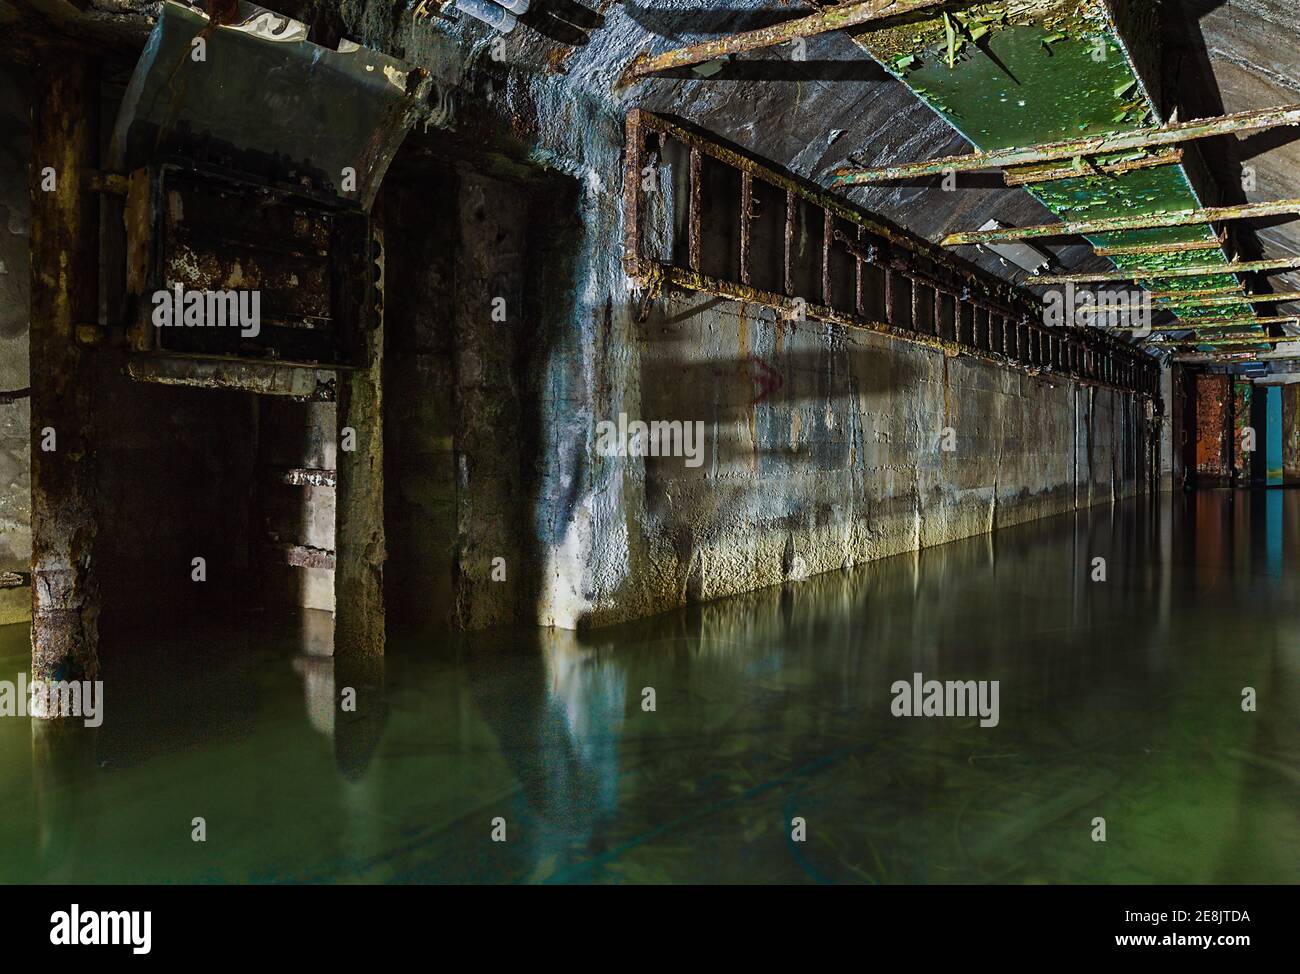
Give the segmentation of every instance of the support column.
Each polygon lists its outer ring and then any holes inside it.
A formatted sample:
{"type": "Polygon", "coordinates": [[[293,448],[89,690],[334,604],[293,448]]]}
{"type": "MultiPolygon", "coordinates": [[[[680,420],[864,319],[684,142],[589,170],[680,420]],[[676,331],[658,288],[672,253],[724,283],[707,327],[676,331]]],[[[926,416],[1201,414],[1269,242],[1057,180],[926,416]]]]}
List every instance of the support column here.
{"type": "Polygon", "coordinates": [[[1300,383],[1291,383],[1283,386],[1283,476],[1285,484],[1300,484],[1300,383]]]}
{"type": "MultiPolygon", "coordinates": [[[[32,468],[32,679],[97,680],[99,596],[92,557],[96,529],[91,352],[76,342],[76,326],[98,322],[98,197],[85,187],[85,175],[98,164],[99,90],[97,66],[83,58],[60,58],[38,65],[34,72],[32,116],[30,260],[31,284],[30,341],[32,468]]],[[[33,716],[50,717],[61,714],[42,712],[33,716]]]]}
{"type": "Polygon", "coordinates": [[[375,215],[371,240],[375,290],[360,324],[367,365],[358,371],[338,371],[337,425],[340,439],[337,461],[335,540],[335,622],[334,651],[336,659],[382,659],[385,646],[385,610],[383,570],[386,553],[383,493],[384,464],[381,379],[383,350],[384,286],[383,232],[379,216],[375,215]],[[348,430],[352,430],[352,449],[348,449],[348,430]]]}

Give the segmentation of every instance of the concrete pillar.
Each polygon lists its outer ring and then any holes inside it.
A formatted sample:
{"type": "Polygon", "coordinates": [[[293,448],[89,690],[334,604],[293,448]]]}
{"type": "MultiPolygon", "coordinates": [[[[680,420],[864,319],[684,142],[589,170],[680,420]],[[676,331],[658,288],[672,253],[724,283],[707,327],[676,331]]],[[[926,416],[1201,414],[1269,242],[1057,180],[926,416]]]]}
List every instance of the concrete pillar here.
{"type": "Polygon", "coordinates": [[[1282,387],[1283,403],[1283,454],[1284,482],[1289,484],[1300,483],[1300,383],[1290,383],[1282,387]]]}
{"type": "Polygon", "coordinates": [[[386,556],[383,486],[384,461],[381,381],[384,339],[384,264],[382,227],[376,215],[372,235],[374,295],[363,313],[359,328],[367,362],[365,369],[338,372],[337,424],[340,444],[337,453],[335,544],[335,658],[376,659],[383,657],[385,645],[385,609],[383,573],[386,556]]]}
{"type": "Polygon", "coordinates": [[[1233,392],[1231,378],[1226,375],[1200,374],[1196,379],[1196,482],[1198,487],[1213,487],[1228,486],[1231,482],[1233,447],[1233,392]]]}
{"type": "Polygon", "coordinates": [[[86,172],[98,166],[99,90],[97,67],[84,59],[63,57],[38,65],[34,73],[32,116],[30,260],[31,282],[30,340],[32,467],[32,679],[92,680],[98,678],[98,589],[92,555],[96,529],[91,352],[76,342],[77,326],[98,323],[98,197],[84,187],[86,172]]]}

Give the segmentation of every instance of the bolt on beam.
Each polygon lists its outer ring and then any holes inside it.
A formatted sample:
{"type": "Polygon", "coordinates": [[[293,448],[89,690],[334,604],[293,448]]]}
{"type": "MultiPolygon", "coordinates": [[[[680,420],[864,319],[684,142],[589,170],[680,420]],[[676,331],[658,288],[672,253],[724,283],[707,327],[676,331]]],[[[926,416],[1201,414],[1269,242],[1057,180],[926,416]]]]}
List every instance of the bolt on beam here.
{"type": "Polygon", "coordinates": [[[1129,132],[1042,144],[1029,147],[994,150],[881,168],[841,167],[832,171],[832,184],[837,185],[858,185],[960,172],[1013,167],[1169,145],[1226,134],[1256,131],[1288,125],[1300,125],[1300,104],[1238,113],[1215,118],[1194,120],[1185,123],[1136,129],[1129,132]]]}
{"type": "Polygon", "coordinates": [[[811,15],[770,26],[719,38],[652,56],[647,52],[638,55],[626,68],[617,84],[621,87],[657,72],[701,64],[731,54],[748,52],[835,30],[850,28],[926,9],[969,3],[974,0],[865,0],[825,9],[811,15]]]}
{"type": "Polygon", "coordinates": [[[1007,227],[950,234],[941,241],[943,246],[956,246],[1073,235],[1087,235],[1099,233],[1190,226],[1198,224],[1290,214],[1300,214],[1300,198],[1278,201],[1192,210],[1184,210],[1133,217],[1117,217],[1024,227],[1007,227]]]}

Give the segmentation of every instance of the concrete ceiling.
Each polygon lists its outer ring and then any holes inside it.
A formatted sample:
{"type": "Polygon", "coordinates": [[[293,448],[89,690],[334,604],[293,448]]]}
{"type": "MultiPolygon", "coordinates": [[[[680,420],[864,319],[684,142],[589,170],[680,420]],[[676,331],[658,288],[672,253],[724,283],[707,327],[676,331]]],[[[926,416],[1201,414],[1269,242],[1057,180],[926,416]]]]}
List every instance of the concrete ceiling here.
{"type": "MultiPolygon", "coordinates": [[[[1185,117],[1209,116],[1300,102],[1300,9],[1294,0],[1172,0],[1166,15],[1177,28],[1169,30],[1166,42],[1167,71],[1185,98],[1185,117]]],[[[1202,154],[1228,199],[1243,202],[1300,197],[1300,130],[1291,128],[1237,138],[1215,139],[1202,154]],[[1239,183],[1242,165],[1255,168],[1256,187],[1243,192],[1239,183]]],[[[1259,221],[1254,225],[1266,258],[1300,256],[1300,221],[1259,221]]],[[[1300,273],[1273,275],[1275,290],[1300,288],[1300,273]]],[[[1285,305],[1280,313],[1299,313],[1300,305],[1285,305]]]]}

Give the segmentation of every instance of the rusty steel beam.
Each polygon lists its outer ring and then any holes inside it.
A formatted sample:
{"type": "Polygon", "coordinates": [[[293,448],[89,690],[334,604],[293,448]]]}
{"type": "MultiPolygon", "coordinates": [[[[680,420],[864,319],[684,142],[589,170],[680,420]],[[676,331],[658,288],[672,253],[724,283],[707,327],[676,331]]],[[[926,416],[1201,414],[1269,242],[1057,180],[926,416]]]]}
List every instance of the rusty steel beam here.
{"type": "Polygon", "coordinates": [[[970,245],[1072,235],[1089,235],[1101,233],[1191,226],[1199,224],[1282,215],[1300,214],[1300,198],[1235,206],[1176,211],[1132,217],[1116,217],[1023,227],[1007,227],[949,234],[941,242],[943,246],[970,245]]]}
{"type": "Polygon", "coordinates": [[[776,171],[704,135],[646,111],[632,109],[627,118],[624,177],[624,266],[641,293],[639,315],[649,314],[650,302],[668,286],[772,308],[783,314],[802,312],[809,318],[930,347],[950,355],[969,355],[1035,374],[1047,371],[1145,394],[1153,394],[1156,364],[1138,348],[1095,330],[1080,339],[1053,335],[1032,320],[1038,309],[1031,295],[963,265],[943,250],[884,223],[813,184],[776,171]],[[682,159],[700,190],[677,203],[687,211],[680,232],[685,253],[677,264],[642,252],[650,216],[643,170],[660,140],[669,140],[691,150],[682,159]],[[704,234],[719,228],[703,225],[690,211],[713,211],[698,172],[704,156],[739,171],[737,202],[741,219],[739,253],[726,277],[704,273],[690,251],[710,245],[704,234]],[[766,285],[758,287],[748,258],[758,244],[756,226],[746,231],[746,216],[760,182],[785,196],[785,205],[764,228],[765,249],[775,247],[782,259],[780,268],[773,267],[766,285]],[[822,212],[821,244],[801,256],[794,245],[800,206],[809,204],[822,212]],[[863,269],[876,269],[884,314],[866,313],[863,269]],[[1105,364],[1104,371],[1088,372],[1083,356],[1068,354],[1072,342],[1084,343],[1093,360],[1105,364]],[[838,282],[855,297],[847,307],[831,306],[838,282]],[[943,326],[946,299],[950,298],[957,327],[951,338],[943,326]],[[829,256],[842,248],[854,263],[833,269],[829,256]],[[910,313],[902,307],[898,288],[908,282],[910,313]],[[919,311],[938,310],[934,322],[926,322],[919,311]],[[853,227],[835,227],[837,219],[853,227]]]}
{"type": "Polygon", "coordinates": [[[1200,251],[1219,250],[1226,244],[1226,233],[1221,232],[1216,239],[1175,243],[1116,246],[1096,246],[1093,252],[1098,256],[1141,256],[1200,251]]]}
{"type": "Polygon", "coordinates": [[[1158,280],[1188,277],[1210,277],[1230,274],[1282,270],[1300,268],[1300,257],[1241,262],[1235,262],[1218,265],[1204,265],[1174,269],[1128,270],[1116,269],[1110,272],[1070,274],[1030,275],[1024,279],[1027,285],[1050,285],[1070,283],[1096,283],[1149,280],[1158,280]]]}
{"type": "Polygon", "coordinates": [[[1269,294],[1233,295],[1212,295],[1171,302],[1170,304],[1162,306],[1162,310],[1184,309],[1242,304],[1253,305],[1279,303],[1300,300],[1300,291],[1269,294]]]}
{"type": "Polygon", "coordinates": [[[1172,125],[1142,128],[1123,133],[1103,135],[1025,147],[980,152],[882,168],[840,167],[832,172],[832,185],[857,185],[989,169],[999,169],[1169,145],[1227,134],[1257,131],[1281,126],[1300,125],[1300,104],[1243,112],[1210,119],[1201,119],[1172,125]]]}
{"type": "MultiPolygon", "coordinates": [[[[1183,319],[1177,324],[1151,327],[1153,331],[1161,330],[1177,331],[1240,327],[1254,325],[1291,324],[1300,321],[1296,316],[1278,316],[1271,317],[1227,318],[1183,319]]],[[[1120,326],[1120,330],[1128,330],[1135,326],[1120,326]]]]}
{"type": "Polygon", "coordinates": [[[1172,362],[1179,364],[1219,364],[1282,361],[1300,361],[1300,354],[1292,354],[1271,352],[1245,351],[1233,353],[1217,352],[1193,353],[1187,352],[1174,354],[1172,362]]]}
{"type": "Polygon", "coordinates": [[[1015,188],[1063,179],[1100,175],[1117,175],[1133,171],[1180,164],[1184,156],[1183,149],[1175,148],[1140,158],[1106,163],[1096,163],[1087,158],[1065,165],[1044,164],[1007,169],[1002,176],[1007,187],[1015,188]]]}
{"type": "Polygon", "coordinates": [[[1150,292],[1151,300],[1172,300],[1186,298],[1195,298],[1207,296],[1228,296],[1232,294],[1240,294],[1244,296],[1245,286],[1240,284],[1234,284],[1225,286],[1197,289],[1191,289],[1183,291],[1166,291],[1150,292]]]}
{"type": "Polygon", "coordinates": [[[973,2],[973,0],[862,0],[825,9],[813,14],[774,25],[723,37],[654,55],[645,52],[637,56],[625,69],[616,85],[621,87],[658,72],[697,65],[732,54],[748,52],[835,30],[846,29],[922,10],[973,2]]]}
{"type": "Polygon", "coordinates": [[[1218,347],[1222,346],[1274,344],[1300,341],[1300,337],[1296,336],[1234,335],[1225,335],[1207,339],[1195,338],[1170,341],[1160,340],[1149,342],[1150,347],[1179,348],[1193,348],[1203,346],[1218,347]]]}

